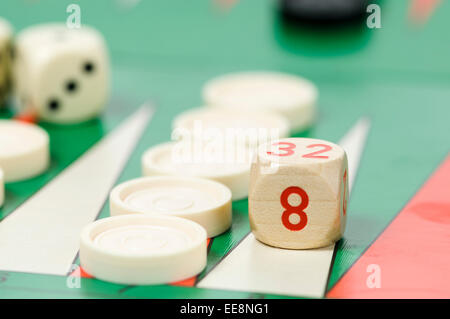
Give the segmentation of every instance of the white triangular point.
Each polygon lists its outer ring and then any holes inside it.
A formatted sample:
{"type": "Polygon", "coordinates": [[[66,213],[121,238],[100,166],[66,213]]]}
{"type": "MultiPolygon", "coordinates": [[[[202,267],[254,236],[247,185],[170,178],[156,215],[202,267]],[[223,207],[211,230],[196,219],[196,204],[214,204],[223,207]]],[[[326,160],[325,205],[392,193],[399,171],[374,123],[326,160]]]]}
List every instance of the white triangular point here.
{"type": "Polygon", "coordinates": [[[360,118],[357,122],[347,133],[339,142],[339,145],[344,148],[347,154],[348,158],[348,165],[349,177],[348,181],[349,185],[349,190],[351,191],[353,186],[356,175],[358,171],[361,156],[365,146],[365,144],[370,127],[370,120],[367,118],[360,118]]]}
{"type": "Polygon", "coordinates": [[[89,223],[95,220],[106,200],[109,192],[121,172],[153,113],[153,108],[144,105],[127,119],[113,131],[100,141],[7,217],[0,224],[0,270],[61,275],[65,275],[69,271],[79,249],[79,238],[81,229],[89,223]]]}
{"type": "MultiPolygon", "coordinates": [[[[270,247],[260,243],[251,233],[237,246],[196,285],[203,288],[232,290],[295,296],[323,297],[324,295],[333,255],[334,245],[325,248],[310,250],[287,250],[270,247]]],[[[370,121],[362,117],[338,143],[348,152],[349,172],[353,172],[349,177],[349,188],[351,189],[359,164],[370,126],[370,121]]]]}

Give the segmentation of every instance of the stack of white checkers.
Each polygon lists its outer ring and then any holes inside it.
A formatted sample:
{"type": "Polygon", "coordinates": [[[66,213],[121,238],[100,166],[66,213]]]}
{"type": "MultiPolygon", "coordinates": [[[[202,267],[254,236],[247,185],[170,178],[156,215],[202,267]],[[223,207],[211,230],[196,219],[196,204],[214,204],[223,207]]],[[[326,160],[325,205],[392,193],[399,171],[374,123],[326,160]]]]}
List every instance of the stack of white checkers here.
{"type": "Polygon", "coordinates": [[[14,182],[20,181],[34,177],[42,173],[47,169],[50,160],[49,149],[49,136],[44,130],[35,125],[21,122],[14,120],[0,120],[0,206],[3,202],[4,196],[4,187],[3,183],[14,182]]]}
{"type": "Polygon", "coordinates": [[[95,222],[84,229],[81,234],[80,257],[81,266],[90,274],[100,279],[123,284],[159,284],[179,281],[198,275],[206,265],[207,247],[206,242],[208,238],[222,234],[230,228],[232,220],[232,201],[248,197],[252,157],[258,146],[289,136],[292,128],[298,130],[307,128],[314,119],[317,90],[310,82],[295,76],[266,72],[262,73],[247,73],[231,75],[212,80],[204,87],[204,98],[208,106],[189,110],[177,116],[172,123],[172,142],[163,143],[149,148],[142,156],[142,170],[144,177],[130,180],[116,186],[110,193],[110,217],[95,222]]]}

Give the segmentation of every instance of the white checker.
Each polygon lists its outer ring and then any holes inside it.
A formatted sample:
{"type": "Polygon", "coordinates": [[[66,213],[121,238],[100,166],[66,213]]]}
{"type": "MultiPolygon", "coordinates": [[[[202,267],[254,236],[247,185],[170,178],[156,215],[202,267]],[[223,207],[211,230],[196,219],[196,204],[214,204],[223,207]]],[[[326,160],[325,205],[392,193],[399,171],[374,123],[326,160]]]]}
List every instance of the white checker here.
{"type": "Polygon", "coordinates": [[[207,235],[205,230],[198,224],[183,218],[155,215],[135,215],[130,215],[110,217],[99,220],[85,227],[81,233],[80,256],[80,263],[84,270],[99,279],[116,283],[135,285],[144,285],[170,283],[186,279],[196,275],[202,271],[206,265],[207,249],[207,235]]]}
{"type": "Polygon", "coordinates": [[[164,175],[171,175],[201,177],[213,180],[226,185],[231,191],[233,200],[247,198],[250,175],[251,153],[247,147],[241,146],[235,144],[227,145],[220,145],[216,148],[212,147],[208,148],[209,143],[203,143],[196,141],[193,143],[181,141],[182,142],[165,143],[155,146],[147,150],[142,157],[142,167],[143,175],[147,176],[164,175]]]}
{"type": "Polygon", "coordinates": [[[49,151],[49,137],[46,131],[35,125],[12,120],[0,120],[0,165],[4,172],[4,178],[5,182],[11,182],[18,181],[34,177],[44,172],[48,167],[50,158],[49,151]]]}
{"type": "Polygon", "coordinates": [[[196,222],[205,228],[209,237],[213,237],[218,235],[230,228],[232,216],[231,212],[231,192],[227,187],[219,183],[201,178],[169,176],[156,176],[135,179],[121,184],[115,187],[110,194],[110,212],[112,216],[119,215],[135,214],[144,215],[164,215],[175,216],[185,218],[196,222]]]}
{"type": "Polygon", "coordinates": [[[246,144],[252,147],[257,146],[258,144],[289,136],[289,122],[284,116],[274,113],[265,111],[261,112],[247,111],[240,109],[239,111],[226,109],[201,107],[189,110],[182,113],[175,118],[172,125],[174,130],[171,136],[175,139],[194,139],[211,140],[232,141],[239,144],[246,144]]]}
{"type": "Polygon", "coordinates": [[[203,97],[206,104],[212,106],[241,112],[242,110],[267,111],[276,112],[283,115],[290,121],[291,131],[295,132],[303,130],[309,127],[314,120],[316,111],[316,104],[318,97],[318,91],[315,85],[309,81],[298,76],[276,72],[242,72],[240,73],[229,74],[215,78],[207,82],[203,89],[203,97]]]}

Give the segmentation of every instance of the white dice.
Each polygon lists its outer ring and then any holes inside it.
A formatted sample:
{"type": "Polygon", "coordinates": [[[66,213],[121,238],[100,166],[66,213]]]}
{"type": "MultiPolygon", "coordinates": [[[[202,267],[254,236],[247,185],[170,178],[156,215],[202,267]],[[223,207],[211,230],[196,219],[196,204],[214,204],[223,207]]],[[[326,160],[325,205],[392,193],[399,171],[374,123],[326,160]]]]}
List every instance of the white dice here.
{"type": "Polygon", "coordinates": [[[99,32],[92,28],[84,26],[79,29],[69,29],[63,24],[45,24],[28,28],[17,35],[14,67],[15,89],[16,102],[24,109],[31,112],[46,121],[58,123],[74,123],[84,121],[97,116],[103,109],[107,102],[109,87],[109,61],[104,39],[99,32]]]}
{"type": "Polygon", "coordinates": [[[258,240],[271,246],[292,249],[304,249],[328,246],[341,238],[345,229],[347,200],[348,196],[348,176],[347,159],[345,151],[338,145],[322,140],[303,138],[287,138],[260,146],[251,169],[251,177],[249,193],[249,216],[252,232],[258,240]]]}
{"type": "Polygon", "coordinates": [[[12,29],[10,25],[7,21],[0,18],[0,108],[3,106],[10,92],[11,88],[11,47],[12,33],[12,29]]]}

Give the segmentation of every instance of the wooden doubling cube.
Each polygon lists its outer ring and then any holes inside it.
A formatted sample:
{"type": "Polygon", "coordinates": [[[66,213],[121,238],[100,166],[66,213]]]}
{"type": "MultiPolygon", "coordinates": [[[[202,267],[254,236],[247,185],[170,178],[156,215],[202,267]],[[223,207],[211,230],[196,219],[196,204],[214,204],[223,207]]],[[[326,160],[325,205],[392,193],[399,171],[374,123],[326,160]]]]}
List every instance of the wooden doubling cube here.
{"type": "Polygon", "coordinates": [[[333,143],[323,140],[304,138],[288,138],[265,144],[259,147],[251,168],[249,196],[249,216],[251,228],[254,235],[258,240],[268,245],[282,248],[295,249],[307,249],[328,246],[341,238],[345,230],[346,216],[346,208],[348,196],[348,170],[346,153],[341,147],[333,143]]]}

